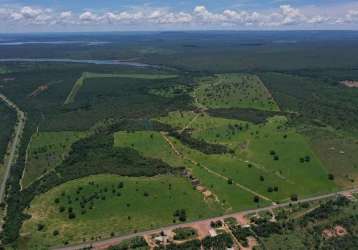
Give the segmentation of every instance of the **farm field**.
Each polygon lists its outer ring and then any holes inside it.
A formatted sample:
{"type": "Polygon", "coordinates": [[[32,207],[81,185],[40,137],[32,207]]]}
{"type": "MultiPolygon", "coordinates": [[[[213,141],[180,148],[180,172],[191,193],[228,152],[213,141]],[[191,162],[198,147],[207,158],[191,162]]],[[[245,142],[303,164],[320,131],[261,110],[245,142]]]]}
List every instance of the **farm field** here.
{"type": "Polygon", "coordinates": [[[164,225],[203,218],[221,214],[222,210],[214,203],[205,201],[200,193],[194,190],[189,182],[183,178],[172,176],[161,176],[149,178],[141,177],[123,177],[111,175],[96,175],[69,182],[57,187],[46,193],[35,198],[27,212],[33,217],[25,222],[21,231],[24,236],[21,240],[26,249],[45,249],[50,246],[79,242],[83,239],[90,240],[109,237],[114,234],[118,235],[144,229],[157,228],[164,225]],[[174,215],[177,210],[185,210],[185,214],[180,217],[174,215]]]}
{"type": "Polygon", "coordinates": [[[71,149],[71,145],[75,142],[85,137],[87,133],[83,132],[42,132],[36,133],[32,136],[27,152],[28,156],[23,177],[21,181],[24,188],[31,184],[35,180],[52,170],[57,166],[61,164],[68,155],[71,149]]]}
{"type": "Polygon", "coordinates": [[[208,108],[253,108],[261,110],[278,111],[279,109],[271,95],[259,78],[255,75],[241,74],[220,74],[207,78],[199,79],[199,85],[195,90],[193,94],[197,100],[198,106],[202,105],[208,108]]]}
{"type": "Polygon", "coordinates": [[[177,77],[176,75],[172,75],[146,74],[110,74],[100,73],[84,72],[81,76],[75,83],[71,91],[67,97],[64,103],[66,105],[74,102],[77,95],[79,91],[84,84],[87,79],[96,78],[123,78],[144,79],[150,80],[163,79],[168,79],[177,77]]]}

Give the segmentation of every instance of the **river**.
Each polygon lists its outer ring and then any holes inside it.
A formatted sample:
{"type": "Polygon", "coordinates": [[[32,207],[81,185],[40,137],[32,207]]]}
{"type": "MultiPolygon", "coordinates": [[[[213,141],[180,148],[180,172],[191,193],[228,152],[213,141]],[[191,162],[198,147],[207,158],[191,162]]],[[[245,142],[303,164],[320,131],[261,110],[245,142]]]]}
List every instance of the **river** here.
{"type": "Polygon", "coordinates": [[[31,62],[40,63],[44,62],[55,63],[77,63],[86,64],[107,65],[124,65],[136,67],[150,67],[159,68],[160,66],[153,65],[136,62],[125,61],[119,60],[106,60],[76,59],[59,59],[53,58],[55,59],[43,58],[11,58],[7,59],[0,59],[0,63],[3,62],[31,62]]]}

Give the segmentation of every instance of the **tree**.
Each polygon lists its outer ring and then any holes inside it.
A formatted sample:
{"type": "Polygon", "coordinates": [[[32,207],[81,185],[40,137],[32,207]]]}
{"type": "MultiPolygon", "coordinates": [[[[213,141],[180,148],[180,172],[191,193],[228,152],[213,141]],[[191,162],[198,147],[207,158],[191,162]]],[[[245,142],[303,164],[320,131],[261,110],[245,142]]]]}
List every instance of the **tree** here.
{"type": "Polygon", "coordinates": [[[291,197],[292,202],[293,201],[297,201],[298,199],[298,195],[296,194],[292,194],[291,197]]]}
{"type": "Polygon", "coordinates": [[[335,179],[334,175],[330,173],[329,175],[328,173],[328,179],[330,180],[334,180],[335,179]]]}
{"type": "Polygon", "coordinates": [[[44,228],[46,226],[40,223],[38,224],[37,225],[37,229],[38,231],[42,231],[44,228]]]}
{"type": "Polygon", "coordinates": [[[257,196],[254,196],[254,202],[257,203],[261,200],[260,199],[259,196],[255,195],[257,196]]]}
{"type": "Polygon", "coordinates": [[[76,214],[74,212],[70,212],[68,216],[69,219],[75,219],[76,218],[76,214]]]}

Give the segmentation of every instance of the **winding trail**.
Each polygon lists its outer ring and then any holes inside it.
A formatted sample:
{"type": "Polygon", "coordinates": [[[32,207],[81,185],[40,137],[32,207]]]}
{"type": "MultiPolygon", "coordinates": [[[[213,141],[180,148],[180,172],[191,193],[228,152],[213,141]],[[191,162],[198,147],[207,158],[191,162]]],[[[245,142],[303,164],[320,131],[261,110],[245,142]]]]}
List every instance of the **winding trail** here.
{"type": "Polygon", "coordinates": [[[24,112],[19,109],[17,105],[10,100],[4,95],[0,93],[0,99],[4,102],[11,108],[15,110],[17,114],[17,121],[14,128],[14,133],[13,137],[9,143],[6,156],[4,157],[5,173],[2,180],[0,187],[0,203],[4,202],[5,191],[6,189],[6,184],[10,174],[11,167],[15,164],[18,157],[18,149],[20,145],[21,141],[21,136],[23,132],[25,125],[26,117],[24,112]]]}
{"type": "MultiPolygon", "coordinates": [[[[200,164],[194,160],[185,156],[180,152],[177,150],[175,146],[171,141],[167,135],[163,132],[161,132],[161,134],[166,141],[177,155],[186,160],[197,166],[199,166],[206,170],[207,172],[220,178],[226,180],[224,181],[229,181],[230,178],[227,177],[219,173],[218,173],[207,167],[202,164],[200,164]]],[[[239,183],[232,181],[234,185],[235,185],[241,189],[250,193],[261,198],[262,199],[273,203],[273,201],[269,198],[252,190],[249,188],[239,183]]]]}

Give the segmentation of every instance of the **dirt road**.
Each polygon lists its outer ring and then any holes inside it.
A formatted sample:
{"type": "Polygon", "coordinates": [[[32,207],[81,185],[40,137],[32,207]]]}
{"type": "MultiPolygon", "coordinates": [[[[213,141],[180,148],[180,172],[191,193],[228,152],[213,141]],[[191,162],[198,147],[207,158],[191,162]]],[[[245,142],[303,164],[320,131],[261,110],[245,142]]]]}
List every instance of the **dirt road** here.
{"type": "Polygon", "coordinates": [[[257,213],[265,211],[269,211],[275,209],[289,206],[291,204],[295,204],[304,202],[308,202],[320,200],[328,198],[332,198],[336,196],[345,194],[350,193],[358,193],[358,188],[351,189],[337,192],[336,192],[309,198],[304,199],[294,202],[290,202],[274,205],[269,206],[261,208],[248,210],[222,216],[203,220],[180,224],[167,226],[153,230],[130,234],[124,236],[114,237],[110,239],[95,242],[85,243],[82,244],[63,247],[57,247],[51,248],[57,250],[79,250],[87,247],[92,247],[95,249],[104,249],[109,246],[118,244],[122,241],[128,239],[138,236],[142,236],[154,234],[163,231],[170,231],[176,228],[183,227],[189,227],[194,225],[198,223],[209,223],[212,221],[222,220],[229,217],[235,217],[240,216],[257,213]]]}
{"type": "Polygon", "coordinates": [[[6,183],[9,177],[10,173],[11,166],[16,163],[16,161],[18,156],[17,152],[20,145],[21,137],[25,124],[26,118],[25,113],[18,108],[16,104],[11,101],[5,96],[2,94],[0,94],[0,100],[1,100],[6,103],[9,107],[15,110],[17,114],[17,121],[14,128],[14,132],[13,137],[10,142],[8,146],[8,150],[4,160],[5,172],[3,179],[0,186],[0,202],[3,202],[4,200],[5,191],[6,187],[6,183]]]}

